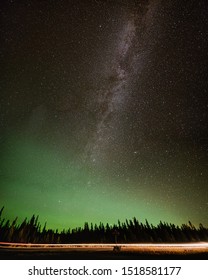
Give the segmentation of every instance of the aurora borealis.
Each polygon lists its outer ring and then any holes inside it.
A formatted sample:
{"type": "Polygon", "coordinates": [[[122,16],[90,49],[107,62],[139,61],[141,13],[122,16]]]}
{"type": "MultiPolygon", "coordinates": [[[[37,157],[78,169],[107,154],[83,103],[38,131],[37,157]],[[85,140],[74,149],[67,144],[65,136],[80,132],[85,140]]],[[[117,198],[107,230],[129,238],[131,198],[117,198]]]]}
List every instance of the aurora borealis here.
{"type": "Polygon", "coordinates": [[[207,121],[208,100],[207,95],[207,30],[208,25],[206,0],[192,1],[132,0],[88,0],[32,1],[3,0],[0,5],[2,18],[0,54],[3,66],[1,70],[0,151],[1,156],[0,171],[0,205],[5,206],[4,216],[13,220],[17,215],[20,221],[34,214],[39,215],[42,223],[47,222],[47,227],[60,230],[64,228],[82,226],[84,222],[95,223],[116,223],[134,217],[141,221],[147,220],[156,225],[160,220],[174,223],[178,225],[190,221],[196,225],[200,223],[208,226],[208,144],[207,121]]]}

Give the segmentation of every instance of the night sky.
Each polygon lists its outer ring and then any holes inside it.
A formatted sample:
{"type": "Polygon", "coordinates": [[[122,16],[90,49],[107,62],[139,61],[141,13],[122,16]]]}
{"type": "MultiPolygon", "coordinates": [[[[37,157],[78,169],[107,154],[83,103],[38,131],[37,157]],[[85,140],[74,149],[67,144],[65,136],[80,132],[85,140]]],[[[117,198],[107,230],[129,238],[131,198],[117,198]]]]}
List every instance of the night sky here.
{"type": "Polygon", "coordinates": [[[1,0],[0,7],[1,20],[0,29],[1,38],[0,51],[1,67],[0,90],[0,205],[5,206],[4,217],[14,219],[17,215],[19,222],[33,214],[39,215],[42,224],[47,220],[47,227],[59,230],[70,227],[83,226],[84,222],[111,224],[135,217],[142,222],[146,219],[151,223],[156,224],[161,220],[179,225],[190,221],[197,226],[201,223],[208,227],[208,136],[207,129],[208,93],[207,89],[208,81],[207,69],[208,53],[208,5],[206,0],[175,1],[167,0],[67,0],[33,1],[1,0]]]}

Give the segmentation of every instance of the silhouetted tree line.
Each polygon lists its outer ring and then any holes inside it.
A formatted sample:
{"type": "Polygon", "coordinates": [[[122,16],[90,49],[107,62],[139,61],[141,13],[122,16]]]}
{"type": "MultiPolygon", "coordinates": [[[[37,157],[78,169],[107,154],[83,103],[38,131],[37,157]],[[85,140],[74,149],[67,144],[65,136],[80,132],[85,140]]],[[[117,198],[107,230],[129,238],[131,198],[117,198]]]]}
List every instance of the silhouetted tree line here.
{"type": "Polygon", "coordinates": [[[179,227],[172,224],[161,222],[156,226],[149,224],[147,219],[145,223],[141,223],[135,218],[126,221],[122,223],[119,220],[117,225],[112,225],[100,223],[99,225],[95,224],[89,224],[86,222],[82,228],[80,227],[73,229],[64,230],[59,233],[58,230],[46,229],[46,222],[42,229],[38,219],[40,217],[33,215],[29,220],[25,219],[21,224],[17,224],[17,218],[13,221],[6,220],[2,217],[3,207],[0,211],[0,242],[43,243],[116,243],[114,242],[123,243],[154,242],[187,242],[208,241],[208,229],[201,224],[200,223],[198,229],[190,222],[179,227]]]}

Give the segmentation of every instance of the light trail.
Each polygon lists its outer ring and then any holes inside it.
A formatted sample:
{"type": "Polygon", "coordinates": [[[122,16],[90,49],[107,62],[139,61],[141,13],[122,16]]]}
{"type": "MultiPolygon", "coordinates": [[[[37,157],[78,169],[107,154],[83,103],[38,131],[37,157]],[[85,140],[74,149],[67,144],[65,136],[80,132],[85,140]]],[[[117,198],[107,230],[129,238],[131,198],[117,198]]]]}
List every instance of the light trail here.
{"type": "Polygon", "coordinates": [[[153,244],[155,243],[127,244],[120,243],[114,244],[116,243],[99,244],[91,243],[93,244],[88,243],[84,244],[44,244],[22,243],[14,243],[0,242],[0,248],[41,248],[39,249],[46,248],[50,248],[59,249],[63,248],[70,249],[104,249],[104,248],[108,249],[113,248],[116,246],[127,249],[134,249],[157,248],[162,248],[169,249],[173,248],[174,249],[178,248],[191,249],[201,249],[203,248],[208,250],[208,242],[188,243],[165,243],[153,244]]]}

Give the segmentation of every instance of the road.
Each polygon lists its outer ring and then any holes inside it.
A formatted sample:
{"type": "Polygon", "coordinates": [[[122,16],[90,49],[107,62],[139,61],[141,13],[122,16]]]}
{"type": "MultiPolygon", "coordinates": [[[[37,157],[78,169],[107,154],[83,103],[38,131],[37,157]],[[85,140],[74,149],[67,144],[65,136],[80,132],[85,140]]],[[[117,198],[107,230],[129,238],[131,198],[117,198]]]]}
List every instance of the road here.
{"type": "Polygon", "coordinates": [[[174,258],[192,258],[194,259],[198,257],[208,258],[208,242],[188,243],[179,243],[157,244],[152,243],[144,244],[37,244],[15,243],[4,243],[0,242],[0,257],[11,259],[21,258],[38,259],[40,258],[45,259],[58,258],[81,259],[121,259],[135,259],[143,257],[148,258],[159,258],[163,257],[174,258]]]}

